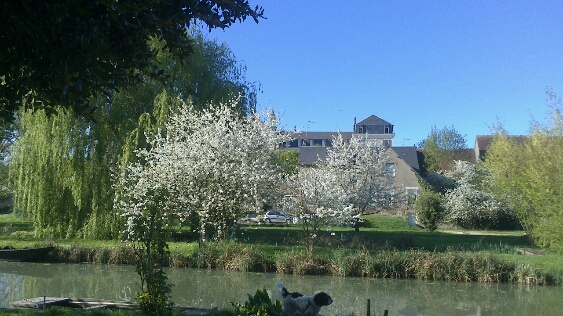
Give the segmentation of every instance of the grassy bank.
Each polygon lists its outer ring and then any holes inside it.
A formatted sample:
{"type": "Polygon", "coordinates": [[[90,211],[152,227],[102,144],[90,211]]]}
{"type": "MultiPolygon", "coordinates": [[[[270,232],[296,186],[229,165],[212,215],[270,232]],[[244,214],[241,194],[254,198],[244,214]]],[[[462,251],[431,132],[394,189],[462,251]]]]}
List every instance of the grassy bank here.
{"type": "MultiPolygon", "coordinates": [[[[175,241],[170,243],[171,256],[167,264],[172,267],[213,269],[300,274],[319,274],[340,276],[390,278],[411,278],[425,280],[438,280],[462,282],[506,282],[532,284],[548,284],[563,285],[563,269],[559,266],[563,256],[552,253],[530,256],[520,254],[521,250],[532,247],[523,232],[489,232],[445,231],[429,232],[408,225],[406,220],[393,217],[372,215],[367,217],[363,227],[357,233],[350,228],[334,227],[320,232],[316,241],[317,247],[314,254],[305,253],[303,232],[299,226],[239,226],[234,239],[223,243],[207,243],[200,245],[188,235],[180,232],[174,235],[175,241]]],[[[7,216],[0,220],[0,229],[5,232],[0,238],[0,246],[27,247],[52,243],[56,248],[45,260],[56,262],[86,262],[106,264],[127,264],[131,262],[132,252],[125,244],[113,241],[109,242],[82,240],[70,240],[42,241],[32,237],[30,224],[15,218],[7,216]]]]}

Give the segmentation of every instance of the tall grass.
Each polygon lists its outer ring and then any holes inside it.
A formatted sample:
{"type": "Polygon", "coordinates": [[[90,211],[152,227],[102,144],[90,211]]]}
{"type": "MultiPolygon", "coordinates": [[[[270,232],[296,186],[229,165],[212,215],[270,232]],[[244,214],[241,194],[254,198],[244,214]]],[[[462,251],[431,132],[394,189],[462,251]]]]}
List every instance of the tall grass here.
{"type": "Polygon", "coordinates": [[[450,251],[441,253],[418,250],[411,250],[407,251],[380,251],[373,254],[367,251],[359,251],[355,252],[345,251],[336,252],[331,265],[330,274],[340,276],[391,278],[409,278],[423,280],[490,283],[507,282],[526,284],[561,284],[561,274],[543,273],[529,265],[514,264],[506,262],[491,252],[478,252],[472,253],[468,252],[450,251]]]}
{"type": "Polygon", "coordinates": [[[187,267],[213,269],[219,269],[232,271],[253,272],[269,272],[273,270],[273,262],[266,257],[264,253],[251,246],[246,246],[230,241],[221,243],[203,243],[197,249],[184,259],[187,267]]]}

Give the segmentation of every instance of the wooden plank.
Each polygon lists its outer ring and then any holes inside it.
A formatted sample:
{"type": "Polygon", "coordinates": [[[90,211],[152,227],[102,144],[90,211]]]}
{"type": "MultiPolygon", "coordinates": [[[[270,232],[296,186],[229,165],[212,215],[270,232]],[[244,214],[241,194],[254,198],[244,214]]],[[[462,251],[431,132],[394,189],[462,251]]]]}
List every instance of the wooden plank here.
{"type": "Polygon", "coordinates": [[[65,306],[72,300],[68,298],[52,297],[36,297],[38,298],[26,299],[21,301],[11,302],[10,305],[14,307],[25,308],[33,308],[38,309],[36,308],[42,309],[46,307],[53,306],[65,306]]]}
{"type": "MultiPolygon", "coordinates": [[[[37,298],[26,299],[19,301],[10,303],[11,307],[18,308],[41,309],[52,306],[64,306],[73,308],[88,309],[108,308],[123,309],[138,309],[139,307],[137,303],[128,301],[120,301],[89,298],[79,298],[75,299],[52,297],[35,297],[37,298]]],[[[186,314],[207,314],[213,312],[217,312],[219,308],[215,307],[210,309],[193,307],[184,307],[174,306],[173,309],[176,310],[181,311],[186,314]]]]}
{"type": "Polygon", "coordinates": [[[102,306],[106,308],[131,309],[138,309],[138,304],[133,302],[125,301],[119,301],[99,299],[89,298],[84,298],[80,299],[73,299],[69,302],[69,306],[73,307],[82,308],[89,308],[93,307],[102,306]]]}

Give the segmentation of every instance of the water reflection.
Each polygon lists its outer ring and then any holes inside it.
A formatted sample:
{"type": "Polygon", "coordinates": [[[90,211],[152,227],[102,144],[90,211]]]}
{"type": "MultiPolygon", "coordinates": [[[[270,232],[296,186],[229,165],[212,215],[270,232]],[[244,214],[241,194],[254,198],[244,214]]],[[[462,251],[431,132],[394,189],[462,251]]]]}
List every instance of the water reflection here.
{"type": "MultiPolygon", "coordinates": [[[[170,281],[174,284],[172,296],[175,303],[180,306],[229,308],[231,302],[243,302],[258,289],[267,289],[272,296],[277,281],[282,281],[290,291],[299,291],[306,294],[324,290],[334,298],[334,304],[322,310],[325,315],[335,315],[345,313],[365,315],[367,298],[371,300],[372,315],[383,315],[383,310],[389,310],[389,315],[533,315],[556,315],[561,313],[563,288],[552,287],[521,286],[502,284],[484,284],[432,282],[408,280],[388,280],[365,278],[349,278],[318,276],[302,276],[256,273],[237,273],[218,271],[183,269],[171,269],[167,271],[170,281]]],[[[0,263],[0,306],[5,307],[12,301],[42,296],[81,298],[97,298],[119,300],[133,300],[138,289],[138,279],[133,267],[80,264],[0,263]]]]}

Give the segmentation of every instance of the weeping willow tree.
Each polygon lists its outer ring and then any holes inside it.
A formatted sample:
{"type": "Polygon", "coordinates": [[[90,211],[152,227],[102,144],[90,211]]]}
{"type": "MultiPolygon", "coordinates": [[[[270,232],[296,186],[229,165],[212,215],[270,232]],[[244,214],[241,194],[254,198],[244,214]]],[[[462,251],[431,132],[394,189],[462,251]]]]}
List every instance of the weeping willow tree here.
{"type": "Polygon", "coordinates": [[[190,37],[194,42],[194,53],[186,60],[177,60],[166,50],[164,41],[152,39],[151,44],[158,52],[158,67],[169,79],[166,84],[147,78],[139,85],[111,94],[111,98],[96,98],[92,106],[97,109],[92,120],[78,118],[63,108],[58,109],[55,114],[47,114],[42,111],[24,111],[19,114],[19,136],[11,151],[10,177],[14,190],[14,209],[22,212],[23,216],[33,218],[36,236],[55,238],[88,238],[111,239],[118,238],[123,226],[122,218],[115,213],[113,206],[115,192],[112,175],[119,165],[129,163],[137,159],[134,153],[137,148],[146,146],[145,133],[162,128],[169,115],[175,111],[180,99],[193,104],[195,108],[203,109],[210,101],[221,101],[230,99],[234,95],[243,95],[237,107],[242,115],[252,112],[255,108],[257,86],[246,81],[244,65],[239,64],[227,45],[207,40],[197,31],[190,37]]]}

